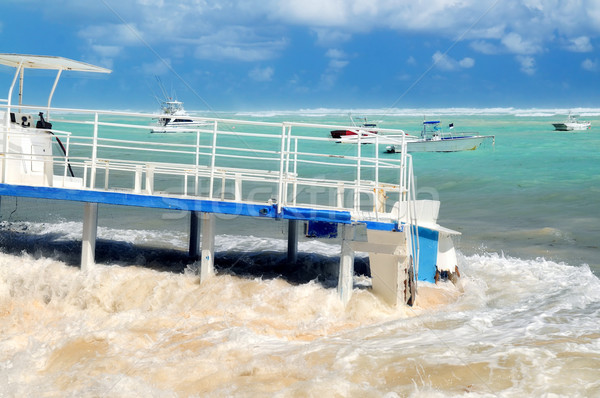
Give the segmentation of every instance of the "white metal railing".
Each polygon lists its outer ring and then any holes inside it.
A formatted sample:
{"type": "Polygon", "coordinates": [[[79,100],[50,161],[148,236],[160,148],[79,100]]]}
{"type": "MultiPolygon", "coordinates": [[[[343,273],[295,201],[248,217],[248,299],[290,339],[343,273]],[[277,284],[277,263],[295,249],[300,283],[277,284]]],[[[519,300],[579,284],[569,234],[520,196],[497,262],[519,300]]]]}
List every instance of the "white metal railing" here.
{"type": "MultiPolygon", "coordinates": [[[[46,162],[51,162],[64,179],[72,173],[81,180],[83,189],[114,190],[177,196],[193,196],[206,199],[258,203],[276,201],[279,211],[283,205],[353,211],[378,220],[389,220],[389,211],[396,201],[410,202],[408,219],[416,225],[411,157],[403,149],[399,155],[382,155],[385,145],[390,143],[389,135],[404,136],[401,130],[368,128],[380,134],[365,133],[365,137],[358,135],[356,144],[337,144],[330,137],[330,130],[346,128],[356,130],[356,127],[310,123],[270,122],[201,117],[193,118],[207,123],[207,127],[199,127],[188,133],[150,133],[150,121],[158,115],[120,112],[52,108],[53,140],[64,145],[64,152],[46,156],[46,162]],[[361,145],[367,139],[371,140],[372,145],[361,145]]],[[[9,139],[15,139],[16,130],[5,136],[3,145],[6,159],[9,139]]],[[[21,112],[42,109],[49,108],[20,105],[21,112]]],[[[405,145],[405,139],[396,139],[396,145],[405,145]]],[[[10,152],[10,157],[27,155],[10,152]]],[[[9,109],[9,104],[0,104],[0,108],[9,109]]]]}

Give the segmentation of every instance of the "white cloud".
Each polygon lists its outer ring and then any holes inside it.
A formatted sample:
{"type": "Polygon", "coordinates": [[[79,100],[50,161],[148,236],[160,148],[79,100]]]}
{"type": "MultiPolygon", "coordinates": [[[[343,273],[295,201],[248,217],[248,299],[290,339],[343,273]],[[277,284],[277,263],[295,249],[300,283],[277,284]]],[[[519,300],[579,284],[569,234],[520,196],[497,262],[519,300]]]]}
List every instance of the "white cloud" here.
{"type": "Polygon", "coordinates": [[[346,60],[347,56],[344,51],[337,49],[329,49],[324,56],[330,58],[329,64],[329,69],[330,71],[342,69],[350,63],[346,60]]]}
{"type": "Polygon", "coordinates": [[[92,48],[94,52],[102,57],[110,57],[112,58],[118,55],[122,52],[123,48],[123,47],[119,46],[103,45],[92,45],[92,48]]]}
{"type": "Polygon", "coordinates": [[[519,63],[521,67],[520,70],[524,73],[530,75],[531,75],[535,74],[536,70],[535,60],[533,57],[529,56],[517,55],[516,59],[519,63]]]}
{"type": "Polygon", "coordinates": [[[593,51],[593,48],[590,41],[590,38],[586,36],[579,36],[581,37],[574,38],[570,40],[567,49],[574,52],[589,52],[593,51]]]}
{"type": "Polygon", "coordinates": [[[344,52],[344,51],[337,49],[329,49],[326,53],[325,55],[330,58],[345,58],[346,56],[346,54],[344,52]]]}
{"type": "Polygon", "coordinates": [[[348,65],[349,62],[345,60],[336,59],[332,59],[329,63],[329,67],[332,69],[338,70],[343,68],[348,65]]]}
{"type": "Polygon", "coordinates": [[[117,45],[121,46],[134,45],[140,45],[144,44],[140,40],[142,34],[135,24],[106,24],[102,25],[93,25],[87,26],[78,32],[79,36],[93,43],[102,43],[102,45],[117,45]]]}
{"type": "Polygon", "coordinates": [[[511,32],[502,38],[501,42],[507,49],[510,52],[518,54],[533,54],[538,53],[542,50],[539,45],[529,40],[523,38],[519,33],[511,32]]]}
{"type": "Polygon", "coordinates": [[[142,65],[142,70],[145,74],[150,75],[158,75],[156,76],[164,75],[170,71],[171,63],[170,59],[162,59],[156,61],[152,63],[146,63],[142,65]]]}
{"type": "Polygon", "coordinates": [[[459,61],[459,63],[460,67],[465,68],[471,68],[473,67],[475,63],[474,59],[473,59],[469,57],[466,57],[459,61]]]}
{"type": "Polygon", "coordinates": [[[470,68],[474,66],[475,62],[471,57],[466,57],[459,61],[455,60],[446,54],[442,54],[441,52],[437,51],[432,57],[433,60],[436,67],[442,70],[450,71],[454,71],[463,68],[470,68]]]}
{"type": "Polygon", "coordinates": [[[347,22],[348,8],[343,0],[280,0],[266,3],[274,6],[273,11],[277,18],[283,18],[287,21],[302,25],[307,25],[315,27],[331,27],[344,26],[347,22]]]}
{"type": "MultiPolygon", "coordinates": [[[[203,0],[149,0],[98,2],[82,2],[78,0],[61,0],[61,7],[46,7],[43,11],[45,18],[91,24],[80,30],[79,35],[90,44],[105,46],[143,46],[145,42],[155,49],[160,43],[168,46],[166,52],[178,45],[186,45],[186,51],[180,54],[187,56],[195,51],[197,57],[209,59],[213,55],[221,59],[253,61],[271,59],[278,56],[287,45],[287,37],[293,27],[305,28],[313,33],[317,44],[324,47],[339,46],[356,34],[378,30],[417,35],[424,32],[434,38],[469,40],[474,50],[484,54],[496,54],[504,52],[521,55],[539,54],[556,42],[566,43],[569,51],[588,52],[593,50],[592,43],[600,37],[600,2],[596,0],[503,0],[490,3],[477,0],[431,0],[427,1],[395,0],[203,0]],[[222,34],[229,31],[245,33],[232,35],[222,34]],[[116,19],[127,23],[114,24],[116,19]]],[[[170,52],[164,56],[177,57],[170,52]]]]}
{"type": "Polygon", "coordinates": [[[196,58],[215,60],[234,60],[252,62],[266,60],[272,58],[287,45],[287,40],[280,38],[271,40],[267,38],[256,35],[254,31],[247,28],[237,27],[218,31],[195,40],[196,48],[194,54],[196,58]]]}
{"type": "Polygon", "coordinates": [[[483,54],[491,55],[500,53],[501,51],[498,47],[488,41],[478,40],[470,43],[470,47],[474,50],[483,54]]]}
{"type": "Polygon", "coordinates": [[[597,61],[593,61],[590,59],[586,59],[582,62],[581,67],[585,70],[593,72],[598,70],[598,63],[597,61]]]}
{"type": "Polygon", "coordinates": [[[324,47],[340,43],[345,42],[351,39],[351,34],[339,30],[323,28],[316,28],[312,30],[317,35],[317,44],[324,47]]]}
{"type": "Polygon", "coordinates": [[[321,86],[326,89],[328,89],[334,86],[339,76],[342,72],[345,67],[349,64],[346,53],[344,51],[337,49],[330,49],[326,51],[325,56],[330,59],[328,66],[321,76],[321,86]]]}
{"type": "Polygon", "coordinates": [[[272,67],[268,67],[262,68],[256,67],[249,72],[249,77],[254,80],[259,82],[263,82],[270,81],[272,78],[274,73],[274,69],[272,67]]]}

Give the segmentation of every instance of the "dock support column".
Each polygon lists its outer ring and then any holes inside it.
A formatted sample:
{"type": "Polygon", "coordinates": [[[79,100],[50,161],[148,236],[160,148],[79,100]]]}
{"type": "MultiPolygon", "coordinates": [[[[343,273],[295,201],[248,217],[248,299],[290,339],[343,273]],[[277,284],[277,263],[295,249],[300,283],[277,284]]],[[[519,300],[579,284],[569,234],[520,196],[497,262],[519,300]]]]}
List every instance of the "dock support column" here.
{"type": "Polygon", "coordinates": [[[214,213],[202,213],[201,216],[202,242],[200,274],[200,282],[203,282],[214,275],[214,252],[215,230],[215,217],[214,213]]]}
{"type": "Polygon", "coordinates": [[[297,220],[290,219],[288,222],[288,243],[287,260],[288,264],[295,264],[297,261],[298,239],[298,235],[297,220]]]}
{"type": "Polygon", "coordinates": [[[95,258],[95,248],[97,232],[98,203],[85,203],[84,205],[84,215],[83,224],[82,241],[81,264],[81,271],[89,271],[94,264],[95,258]]]}
{"type": "Polygon", "coordinates": [[[190,211],[190,220],[189,243],[189,256],[194,259],[198,259],[199,249],[199,241],[200,235],[199,231],[200,223],[199,221],[200,217],[200,213],[197,211],[190,211]]]}
{"type": "Polygon", "coordinates": [[[339,296],[344,305],[346,305],[350,299],[352,294],[353,286],[354,262],[354,252],[350,245],[350,244],[354,237],[354,229],[352,225],[344,224],[340,224],[342,231],[341,253],[340,258],[338,284],[338,288],[337,288],[339,296]]]}

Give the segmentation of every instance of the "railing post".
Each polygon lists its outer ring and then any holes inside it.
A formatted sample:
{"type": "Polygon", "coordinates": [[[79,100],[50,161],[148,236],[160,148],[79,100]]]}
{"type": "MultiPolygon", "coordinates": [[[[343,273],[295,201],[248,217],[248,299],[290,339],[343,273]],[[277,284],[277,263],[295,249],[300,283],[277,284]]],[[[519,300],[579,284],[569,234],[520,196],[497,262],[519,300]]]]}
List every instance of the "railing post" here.
{"type": "Polygon", "coordinates": [[[283,182],[284,174],[285,147],[286,129],[286,125],[284,122],[282,125],[281,141],[280,150],[280,159],[279,180],[278,189],[277,202],[278,214],[281,210],[283,203],[282,203],[284,199],[283,194],[284,180],[283,182]]]}
{"type": "Polygon", "coordinates": [[[93,130],[92,151],[92,160],[90,180],[90,188],[93,189],[95,188],[96,174],[97,149],[98,141],[98,115],[97,111],[94,115],[94,126],[93,130]]]}
{"type": "Polygon", "coordinates": [[[141,191],[142,183],[142,179],[143,169],[142,165],[136,165],[135,177],[134,184],[134,192],[136,193],[140,193],[141,191]]]}
{"type": "Polygon", "coordinates": [[[109,162],[110,161],[106,160],[105,165],[105,174],[104,189],[107,190],[108,190],[109,182],[109,162]]]}
{"type": "Polygon", "coordinates": [[[344,196],[345,190],[344,186],[342,182],[340,182],[339,184],[338,182],[337,193],[337,207],[339,208],[343,208],[344,206],[344,196]]]}
{"type": "Polygon", "coordinates": [[[298,138],[294,138],[294,164],[293,171],[294,175],[293,192],[293,199],[292,201],[294,206],[296,205],[297,189],[297,181],[298,173],[297,175],[298,153],[298,138]]]}
{"type": "Polygon", "coordinates": [[[234,185],[234,199],[237,203],[242,201],[242,181],[241,174],[237,173],[235,174],[234,185]]]}
{"type": "Polygon", "coordinates": [[[213,136],[211,152],[211,166],[210,170],[209,189],[209,197],[211,200],[214,192],[214,171],[216,159],[216,152],[217,130],[217,123],[215,120],[215,124],[213,130],[213,136]]]}
{"type": "Polygon", "coordinates": [[[359,129],[358,133],[357,154],[357,162],[356,181],[356,185],[354,201],[354,207],[355,211],[360,211],[360,199],[361,177],[361,164],[362,166],[361,158],[362,154],[361,153],[361,145],[362,145],[361,141],[362,137],[359,129]]]}
{"type": "MultiPolygon", "coordinates": [[[[199,156],[200,136],[200,132],[198,129],[196,132],[197,136],[196,137],[195,160],[195,171],[196,169],[195,176],[194,190],[196,197],[198,194],[199,189],[198,184],[199,160],[199,156]]],[[[186,184],[185,189],[187,193],[187,177],[186,179],[186,184]]],[[[215,120],[215,124],[216,126],[216,122],[215,120]]]]}
{"type": "Polygon", "coordinates": [[[67,170],[69,166],[69,157],[68,159],[70,148],[70,135],[67,135],[67,139],[66,143],[64,163],[63,180],[63,188],[65,185],[65,183],[67,175],[67,170]]]}
{"type": "Polygon", "coordinates": [[[146,165],[146,176],[145,187],[146,193],[151,194],[153,194],[154,190],[154,167],[151,165],[146,165]]]}

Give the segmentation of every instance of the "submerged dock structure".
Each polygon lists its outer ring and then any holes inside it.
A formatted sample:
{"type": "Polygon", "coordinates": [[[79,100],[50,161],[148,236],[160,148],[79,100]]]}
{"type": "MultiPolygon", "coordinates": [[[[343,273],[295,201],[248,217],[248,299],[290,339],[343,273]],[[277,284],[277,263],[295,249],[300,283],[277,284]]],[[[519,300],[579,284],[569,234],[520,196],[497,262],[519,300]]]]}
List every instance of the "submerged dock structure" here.
{"type": "MultiPolygon", "coordinates": [[[[368,252],[373,293],[392,305],[415,304],[418,280],[434,282],[441,276],[450,276],[458,268],[451,236],[458,233],[436,224],[440,201],[416,199],[411,156],[404,150],[399,158],[379,158],[386,146],[380,144],[340,146],[329,138],[329,131],[346,126],[285,122],[269,123],[260,121],[197,117],[201,126],[192,132],[171,134],[150,134],[150,122],[155,115],[125,112],[55,108],[50,104],[62,71],[109,73],[107,69],[58,57],[0,54],[0,64],[16,69],[5,99],[0,99],[0,195],[82,202],[84,207],[81,266],[84,270],[94,264],[98,209],[103,204],[182,210],[189,212],[189,255],[200,262],[199,276],[202,281],[214,275],[214,252],[215,224],[219,215],[238,216],[240,224],[247,216],[288,222],[288,262],[293,266],[297,256],[299,230],[303,227],[305,235],[318,238],[341,237],[338,291],[341,300],[346,303],[352,295],[354,252],[368,252]],[[47,104],[40,106],[24,104],[24,69],[48,69],[58,71],[47,104]],[[13,105],[13,91],[19,86],[19,102],[13,105]]],[[[387,130],[395,134],[404,134],[399,130],[387,130]]]]}

